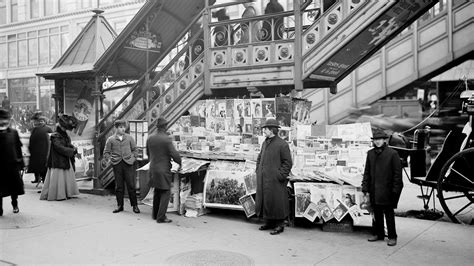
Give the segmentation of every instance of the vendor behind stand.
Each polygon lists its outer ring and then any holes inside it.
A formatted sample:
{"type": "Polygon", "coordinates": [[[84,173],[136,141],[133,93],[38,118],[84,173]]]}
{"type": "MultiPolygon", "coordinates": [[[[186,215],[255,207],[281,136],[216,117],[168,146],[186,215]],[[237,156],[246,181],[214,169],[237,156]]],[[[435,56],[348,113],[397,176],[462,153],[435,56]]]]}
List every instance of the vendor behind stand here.
{"type": "Polygon", "coordinates": [[[269,234],[276,235],[284,232],[284,220],[289,216],[289,206],[287,190],[288,176],[292,167],[292,161],[289,146],[285,141],[278,136],[278,132],[280,127],[278,123],[275,119],[271,118],[266,121],[262,128],[264,134],[266,139],[262,146],[261,151],[257,159],[257,167],[256,171],[257,179],[256,204],[256,213],[258,217],[263,217],[265,224],[260,227],[259,230],[272,230],[269,234]]]}

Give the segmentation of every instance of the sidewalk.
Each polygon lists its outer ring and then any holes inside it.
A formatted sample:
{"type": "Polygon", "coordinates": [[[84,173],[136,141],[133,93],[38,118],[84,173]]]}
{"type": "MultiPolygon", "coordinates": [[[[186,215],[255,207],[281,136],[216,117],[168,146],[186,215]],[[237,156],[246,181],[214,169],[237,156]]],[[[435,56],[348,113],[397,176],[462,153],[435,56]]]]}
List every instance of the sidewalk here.
{"type": "MultiPolygon", "coordinates": [[[[235,264],[317,264],[321,265],[332,264],[344,265],[417,264],[471,265],[474,261],[474,227],[442,221],[430,221],[400,217],[396,218],[399,237],[397,247],[388,247],[385,242],[367,243],[368,231],[363,228],[350,233],[324,232],[317,226],[310,228],[295,227],[286,229],[283,234],[275,236],[257,230],[259,225],[247,221],[243,215],[214,213],[196,218],[188,218],[172,214],[168,216],[174,221],[169,224],[158,224],[151,219],[151,207],[140,204],[141,214],[134,214],[129,206],[125,206],[125,212],[112,214],[116,199],[112,196],[99,196],[83,194],[74,199],[56,202],[40,201],[38,192],[30,182],[30,177],[25,176],[26,194],[19,197],[20,214],[13,214],[8,198],[4,198],[4,216],[0,218],[0,265],[19,264],[115,264],[119,263],[132,264],[235,264]]],[[[421,200],[412,203],[414,209],[421,209],[421,200]]]]}

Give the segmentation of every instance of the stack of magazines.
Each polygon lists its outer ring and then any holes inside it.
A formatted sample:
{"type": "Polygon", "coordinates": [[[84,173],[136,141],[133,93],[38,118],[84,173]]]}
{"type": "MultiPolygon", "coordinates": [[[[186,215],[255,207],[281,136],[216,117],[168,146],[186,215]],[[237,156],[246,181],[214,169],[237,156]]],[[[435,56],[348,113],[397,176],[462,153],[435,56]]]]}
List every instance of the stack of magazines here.
{"type": "Polygon", "coordinates": [[[200,216],[204,214],[203,205],[203,195],[202,193],[198,193],[193,195],[189,195],[186,199],[185,204],[185,216],[188,217],[196,217],[200,216]]]}

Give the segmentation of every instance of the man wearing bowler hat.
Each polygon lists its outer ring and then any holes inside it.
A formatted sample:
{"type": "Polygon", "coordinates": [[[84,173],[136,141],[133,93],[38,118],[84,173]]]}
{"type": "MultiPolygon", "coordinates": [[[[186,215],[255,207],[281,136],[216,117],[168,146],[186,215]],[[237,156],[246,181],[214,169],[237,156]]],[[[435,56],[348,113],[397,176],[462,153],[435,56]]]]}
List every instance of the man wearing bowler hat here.
{"type": "Polygon", "coordinates": [[[371,242],[384,240],[385,235],[383,222],[385,217],[388,233],[388,240],[387,244],[390,246],[395,246],[397,242],[397,236],[396,232],[394,210],[397,206],[398,202],[403,186],[400,157],[397,152],[393,149],[387,146],[388,135],[383,130],[375,130],[372,137],[374,148],[368,151],[362,185],[362,191],[365,197],[369,197],[374,213],[373,232],[373,236],[367,240],[371,242]]]}
{"type": "Polygon", "coordinates": [[[292,161],[289,146],[285,141],[278,136],[279,124],[274,118],[269,118],[262,127],[263,132],[266,138],[257,159],[257,165],[256,172],[257,180],[256,203],[256,213],[258,217],[263,217],[265,224],[260,227],[259,230],[272,230],[269,234],[276,235],[284,232],[284,220],[289,216],[289,204],[287,190],[288,176],[292,167],[292,161]]]}
{"type": "Polygon", "coordinates": [[[170,199],[170,191],[172,179],[171,166],[171,159],[180,165],[178,170],[181,170],[181,158],[178,152],[173,145],[171,140],[166,131],[168,123],[166,119],[159,117],[156,122],[157,132],[148,137],[146,145],[146,151],[150,161],[150,165],[149,169],[150,175],[150,186],[154,188],[153,204],[152,211],[152,218],[159,223],[169,223],[172,221],[166,217],[166,213],[170,199]]]}

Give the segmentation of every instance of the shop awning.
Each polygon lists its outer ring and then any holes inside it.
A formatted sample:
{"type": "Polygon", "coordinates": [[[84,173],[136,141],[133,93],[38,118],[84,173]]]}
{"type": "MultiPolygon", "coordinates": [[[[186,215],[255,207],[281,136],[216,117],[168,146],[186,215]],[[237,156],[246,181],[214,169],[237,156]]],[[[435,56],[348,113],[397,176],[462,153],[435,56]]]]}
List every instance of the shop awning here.
{"type": "Polygon", "coordinates": [[[149,0],[143,6],[106,51],[94,65],[95,70],[106,75],[111,79],[137,79],[146,72],[147,68],[151,67],[154,63],[163,58],[174,46],[177,42],[179,37],[190,24],[193,20],[205,7],[205,0],[167,0],[149,0]]]}
{"type": "Polygon", "coordinates": [[[94,64],[110,45],[116,37],[117,35],[113,29],[102,14],[103,11],[99,10],[92,10],[95,14],[54,66],[49,71],[42,73],[37,73],[38,76],[42,76],[47,79],[51,79],[71,77],[90,76],[94,73],[94,64]]]}

